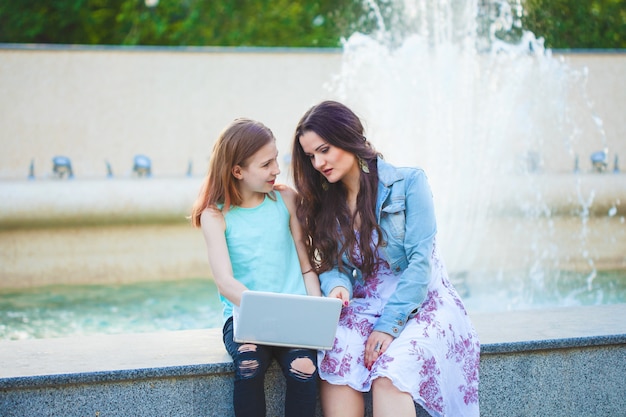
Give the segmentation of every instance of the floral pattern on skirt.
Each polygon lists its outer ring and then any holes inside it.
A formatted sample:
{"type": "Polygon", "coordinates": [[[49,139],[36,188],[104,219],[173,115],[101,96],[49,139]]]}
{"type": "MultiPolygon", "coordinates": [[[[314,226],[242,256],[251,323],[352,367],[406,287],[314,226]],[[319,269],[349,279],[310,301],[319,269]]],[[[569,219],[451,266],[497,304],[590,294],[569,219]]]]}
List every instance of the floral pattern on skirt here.
{"type": "Polygon", "coordinates": [[[358,391],[369,392],[373,380],[379,377],[388,377],[397,388],[412,395],[414,401],[424,408],[432,416],[479,416],[478,396],[480,347],[478,338],[460,298],[448,279],[447,273],[435,247],[432,254],[432,275],[426,298],[415,316],[409,320],[403,331],[389,346],[368,371],[364,364],[364,352],[365,344],[383,310],[385,304],[396,288],[399,277],[394,275],[386,262],[380,263],[376,274],[354,283],[353,298],[349,306],[342,310],[334,344],[331,350],[319,352],[320,377],[332,384],[347,385],[358,391]]]}

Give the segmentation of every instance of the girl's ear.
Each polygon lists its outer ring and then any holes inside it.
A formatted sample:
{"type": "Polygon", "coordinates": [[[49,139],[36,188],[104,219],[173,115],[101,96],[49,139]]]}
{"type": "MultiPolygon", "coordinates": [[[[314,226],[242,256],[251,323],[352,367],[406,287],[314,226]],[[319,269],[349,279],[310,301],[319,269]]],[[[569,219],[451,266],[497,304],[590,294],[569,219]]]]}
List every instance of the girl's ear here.
{"type": "Polygon", "coordinates": [[[235,165],[232,169],[232,174],[236,179],[240,180],[243,178],[241,166],[237,165],[235,165]]]}

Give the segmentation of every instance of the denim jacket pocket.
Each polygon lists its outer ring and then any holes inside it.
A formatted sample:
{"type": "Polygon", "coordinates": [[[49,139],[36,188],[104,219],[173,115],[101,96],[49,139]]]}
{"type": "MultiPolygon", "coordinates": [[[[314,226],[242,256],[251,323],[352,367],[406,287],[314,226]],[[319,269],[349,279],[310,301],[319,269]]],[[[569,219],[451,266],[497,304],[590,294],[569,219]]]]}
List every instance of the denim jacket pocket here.
{"type": "Polygon", "coordinates": [[[389,205],[382,208],[381,225],[390,234],[393,239],[403,240],[405,235],[405,200],[400,201],[394,201],[389,205]]]}

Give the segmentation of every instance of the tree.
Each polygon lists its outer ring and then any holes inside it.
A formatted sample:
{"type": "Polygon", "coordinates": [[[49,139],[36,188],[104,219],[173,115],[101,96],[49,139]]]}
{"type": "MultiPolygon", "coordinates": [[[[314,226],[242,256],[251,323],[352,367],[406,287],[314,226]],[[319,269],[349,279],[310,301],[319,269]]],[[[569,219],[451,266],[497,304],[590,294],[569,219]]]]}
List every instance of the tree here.
{"type": "MultiPolygon", "coordinates": [[[[371,16],[371,7],[362,0],[107,0],[0,0],[0,42],[35,43],[138,45],[227,46],[339,47],[342,38],[357,30],[368,32],[375,28],[376,22],[371,16]]],[[[524,5],[523,26],[537,35],[544,37],[546,46],[553,48],[626,48],[626,0],[522,0],[524,5]]],[[[377,0],[386,24],[402,25],[402,11],[392,10],[390,0],[377,0]]],[[[492,0],[479,0],[482,8],[497,7],[492,0]]],[[[519,35],[513,32],[499,34],[504,37],[519,35]]],[[[508,0],[513,3],[519,0],[508,0]]]]}
{"type": "Polygon", "coordinates": [[[358,13],[362,8],[359,0],[328,0],[316,1],[270,0],[253,1],[231,0],[213,1],[203,0],[51,0],[44,2],[33,0],[0,0],[0,42],[147,45],[169,45],[264,46],[338,46],[342,36],[347,36],[350,26],[350,16],[358,13]]]}
{"type": "Polygon", "coordinates": [[[82,43],[91,44],[115,38],[117,11],[124,0],[50,0],[46,1],[30,0],[13,1],[9,0],[0,0],[0,42],[35,43],[82,43]]]}
{"type": "Polygon", "coordinates": [[[546,46],[552,48],[607,48],[626,48],[626,0],[524,0],[525,13],[523,20],[524,26],[537,35],[544,37],[546,46]]]}

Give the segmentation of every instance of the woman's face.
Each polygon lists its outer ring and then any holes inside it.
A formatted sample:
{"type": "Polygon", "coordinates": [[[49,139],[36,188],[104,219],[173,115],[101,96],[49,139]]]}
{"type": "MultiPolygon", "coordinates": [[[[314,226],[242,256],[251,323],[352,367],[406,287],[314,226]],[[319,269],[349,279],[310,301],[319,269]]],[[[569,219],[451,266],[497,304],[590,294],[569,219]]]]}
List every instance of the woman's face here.
{"type": "Polygon", "coordinates": [[[355,155],[338,147],[331,145],[313,131],[308,131],[299,137],[300,144],[304,152],[309,158],[314,168],[324,175],[329,183],[334,183],[340,181],[346,182],[356,178],[357,183],[360,173],[355,155]]]}

